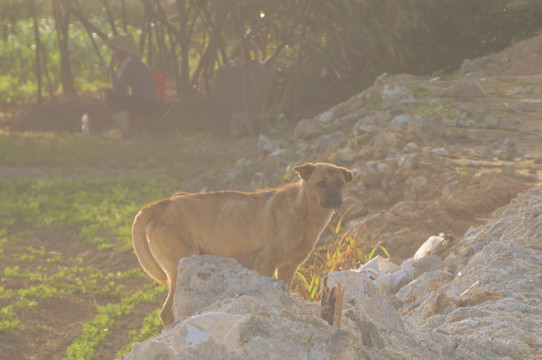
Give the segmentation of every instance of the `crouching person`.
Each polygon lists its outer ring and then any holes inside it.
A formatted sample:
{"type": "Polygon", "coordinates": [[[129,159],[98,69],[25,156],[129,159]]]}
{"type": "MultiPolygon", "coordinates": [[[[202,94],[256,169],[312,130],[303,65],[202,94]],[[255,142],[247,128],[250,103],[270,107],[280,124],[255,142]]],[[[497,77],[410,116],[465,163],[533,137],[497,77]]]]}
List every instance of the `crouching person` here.
{"type": "Polygon", "coordinates": [[[112,112],[113,122],[113,128],[123,133],[139,128],[144,128],[150,126],[146,122],[150,121],[149,116],[158,106],[158,102],[155,82],[151,71],[147,65],[141,60],[141,56],[137,45],[130,34],[115,36],[106,42],[111,47],[114,52],[109,66],[110,74],[112,81],[112,88],[106,91],[106,103],[112,112]]]}

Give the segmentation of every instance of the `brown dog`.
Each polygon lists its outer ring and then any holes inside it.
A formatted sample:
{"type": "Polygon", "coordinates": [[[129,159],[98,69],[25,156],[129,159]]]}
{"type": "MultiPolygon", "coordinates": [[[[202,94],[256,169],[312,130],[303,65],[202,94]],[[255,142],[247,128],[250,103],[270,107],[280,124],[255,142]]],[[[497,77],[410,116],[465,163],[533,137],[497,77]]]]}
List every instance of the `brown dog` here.
{"type": "Polygon", "coordinates": [[[184,257],[202,254],[233,258],[246,267],[252,269],[265,276],[273,276],[276,270],[278,278],[290,285],[297,269],[310,253],[333,213],[342,203],[342,196],[353,175],[347,169],[326,163],[300,165],[295,168],[302,180],[279,188],[250,193],[231,191],[212,192],[199,194],[177,193],[170,198],[157,201],[143,208],[135,218],[132,229],[133,246],[142,267],[153,279],[169,287],[169,294],[160,314],[164,327],[174,322],[172,306],[176,283],[178,261],[184,257]]]}

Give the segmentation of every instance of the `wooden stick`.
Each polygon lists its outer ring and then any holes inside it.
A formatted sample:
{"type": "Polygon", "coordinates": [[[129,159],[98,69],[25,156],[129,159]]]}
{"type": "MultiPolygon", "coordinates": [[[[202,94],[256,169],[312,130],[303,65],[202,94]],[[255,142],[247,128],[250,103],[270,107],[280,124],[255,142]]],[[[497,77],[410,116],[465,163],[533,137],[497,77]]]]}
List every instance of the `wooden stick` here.
{"type": "Polygon", "coordinates": [[[336,284],[338,285],[330,289],[327,285],[327,278],[325,278],[323,284],[321,306],[321,317],[325,320],[332,326],[340,329],[341,323],[343,306],[344,298],[344,286],[340,283],[336,284]]]}
{"type": "Polygon", "coordinates": [[[337,285],[336,290],[337,288],[336,294],[334,310],[333,317],[333,324],[336,328],[340,329],[341,326],[342,314],[344,298],[344,291],[345,289],[343,285],[339,282],[337,285]]]}

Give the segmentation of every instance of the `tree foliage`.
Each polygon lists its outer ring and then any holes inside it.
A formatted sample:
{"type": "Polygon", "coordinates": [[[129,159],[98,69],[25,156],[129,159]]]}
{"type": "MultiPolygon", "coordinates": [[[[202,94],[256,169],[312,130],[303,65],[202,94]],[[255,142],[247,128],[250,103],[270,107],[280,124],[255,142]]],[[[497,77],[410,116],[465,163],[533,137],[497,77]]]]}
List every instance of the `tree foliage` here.
{"type": "Polygon", "coordinates": [[[52,96],[61,88],[65,95],[74,96],[89,83],[105,84],[107,80],[105,65],[109,52],[103,41],[121,32],[131,32],[138,41],[145,59],[150,66],[163,72],[175,85],[177,96],[187,99],[198,91],[207,92],[218,67],[253,59],[266,62],[272,76],[267,98],[285,112],[306,108],[309,103],[324,106],[371,84],[375,76],[383,72],[406,72],[425,74],[456,69],[463,59],[501,49],[514,40],[535,34],[542,22],[542,0],[511,1],[507,0],[140,0],[102,0],[93,2],[78,0],[5,0],[0,3],[0,57],[0,100],[5,102],[8,97],[5,93],[14,82],[21,86],[38,83],[37,92],[42,93],[42,81],[52,96]]]}

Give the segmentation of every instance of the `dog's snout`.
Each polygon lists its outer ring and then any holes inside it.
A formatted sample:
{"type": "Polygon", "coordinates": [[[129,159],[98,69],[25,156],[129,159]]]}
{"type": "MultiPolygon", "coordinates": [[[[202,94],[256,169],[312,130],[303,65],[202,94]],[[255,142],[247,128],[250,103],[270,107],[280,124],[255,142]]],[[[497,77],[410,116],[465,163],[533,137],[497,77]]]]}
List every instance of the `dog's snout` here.
{"type": "Polygon", "coordinates": [[[331,196],[325,199],[321,204],[323,207],[331,209],[337,209],[341,207],[343,201],[341,196],[339,195],[333,195],[335,196],[331,196]]]}

